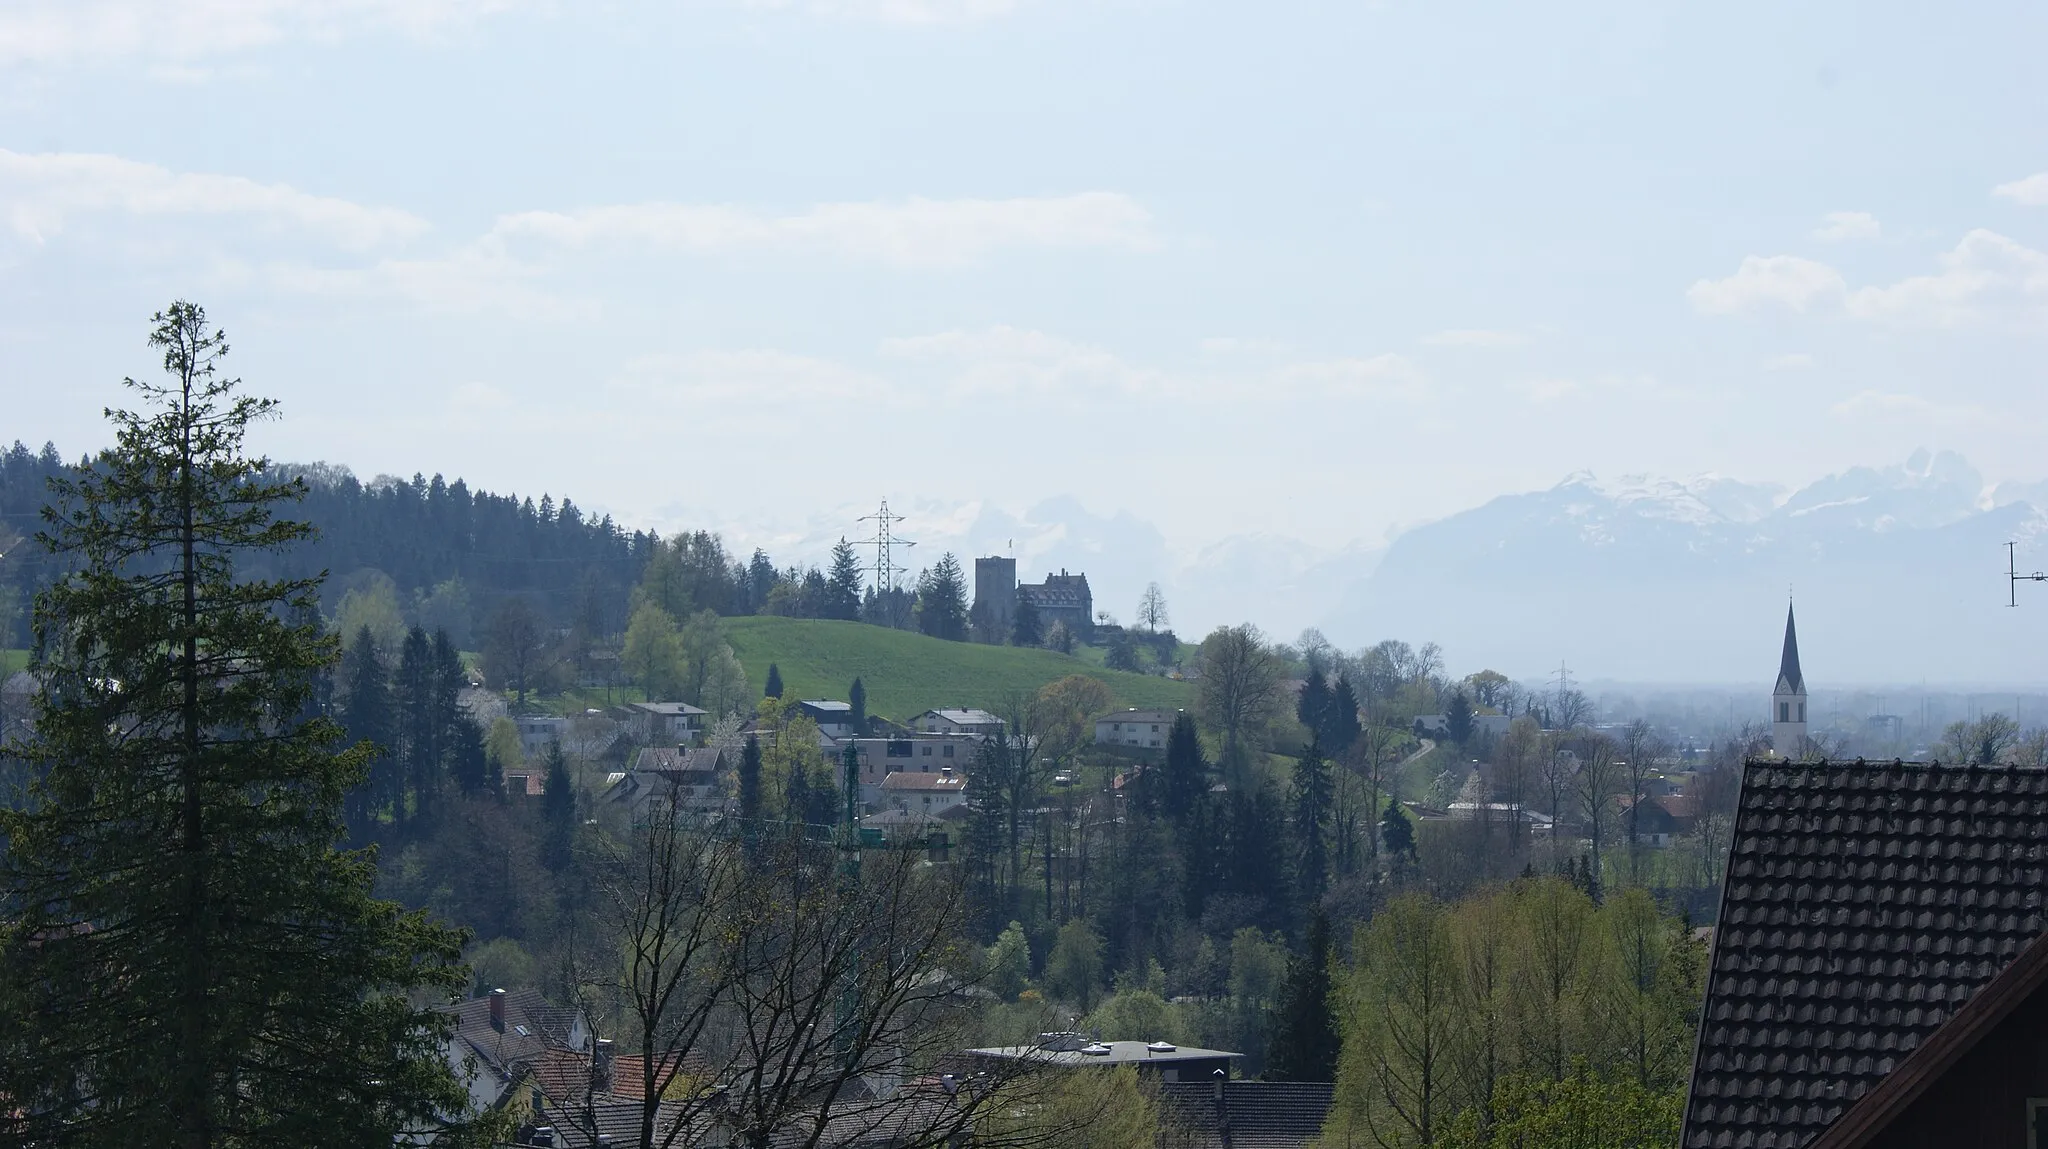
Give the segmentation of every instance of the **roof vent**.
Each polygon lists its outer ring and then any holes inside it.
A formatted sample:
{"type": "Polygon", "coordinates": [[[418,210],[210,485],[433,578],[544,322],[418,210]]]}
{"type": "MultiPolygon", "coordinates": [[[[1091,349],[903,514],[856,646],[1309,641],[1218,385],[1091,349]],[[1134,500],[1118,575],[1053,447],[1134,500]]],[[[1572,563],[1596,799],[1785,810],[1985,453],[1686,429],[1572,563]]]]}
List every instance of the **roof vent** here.
{"type": "Polygon", "coordinates": [[[1147,1044],[1146,1049],[1151,1053],[1163,1053],[1174,1052],[1178,1049],[1174,1044],[1164,1041],[1154,1041],[1147,1044]]]}
{"type": "Polygon", "coordinates": [[[1079,1050],[1083,1056],[1106,1056],[1112,1053],[1112,1048],[1099,1042],[1093,1042],[1079,1050]]]}

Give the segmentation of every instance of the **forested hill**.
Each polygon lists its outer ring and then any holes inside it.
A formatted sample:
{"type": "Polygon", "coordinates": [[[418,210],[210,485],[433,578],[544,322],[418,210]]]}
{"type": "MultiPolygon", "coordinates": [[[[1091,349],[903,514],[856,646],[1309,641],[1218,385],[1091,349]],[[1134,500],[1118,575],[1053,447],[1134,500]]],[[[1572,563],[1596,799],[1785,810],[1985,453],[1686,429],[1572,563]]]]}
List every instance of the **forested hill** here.
{"type": "MultiPolygon", "coordinates": [[[[587,518],[569,501],[472,492],[463,481],[416,475],[410,482],[381,479],[364,484],[342,466],[281,465],[280,472],[305,478],[309,493],[297,513],[320,528],[319,539],[278,558],[275,569],[250,573],[304,574],[325,568],[335,576],[328,595],[336,599],[359,571],[374,570],[391,577],[403,602],[459,579],[480,616],[509,594],[527,597],[557,621],[588,620],[603,633],[621,628],[627,595],[655,547],[652,535],[622,530],[607,517],[587,518]]],[[[16,546],[40,529],[39,512],[48,500],[47,481],[68,465],[53,445],[34,452],[18,441],[0,459],[0,597],[6,631],[1,647],[27,644],[29,593],[47,577],[45,559],[33,544],[16,546]]]]}

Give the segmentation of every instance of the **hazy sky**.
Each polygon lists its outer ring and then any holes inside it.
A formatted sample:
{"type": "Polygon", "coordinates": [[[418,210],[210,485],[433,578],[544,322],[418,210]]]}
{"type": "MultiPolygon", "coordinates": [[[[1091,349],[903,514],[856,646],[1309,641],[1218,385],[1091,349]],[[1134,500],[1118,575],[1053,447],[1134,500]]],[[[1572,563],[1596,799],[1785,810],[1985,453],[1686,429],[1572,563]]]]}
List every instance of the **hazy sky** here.
{"type": "Polygon", "coordinates": [[[363,474],[441,470],[493,489],[570,495],[636,523],[794,519],[846,502],[986,500],[1019,508],[1060,492],[1156,523],[1177,546],[1265,530],[1336,546],[1586,469],[1800,481],[1855,463],[1894,461],[1919,444],[1959,448],[1993,480],[2047,478],[2043,324],[2048,315],[2048,9],[2036,4],[1518,4],[935,0],[547,4],[505,0],[5,0],[0,33],[0,438],[54,439],[71,455],[105,440],[98,414],[122,375],[147,371],[146,316],[179,295],[202,301],[233,336],[240,374],[287,405],[263,444],[280,458],[343,461],[363,474]]]}

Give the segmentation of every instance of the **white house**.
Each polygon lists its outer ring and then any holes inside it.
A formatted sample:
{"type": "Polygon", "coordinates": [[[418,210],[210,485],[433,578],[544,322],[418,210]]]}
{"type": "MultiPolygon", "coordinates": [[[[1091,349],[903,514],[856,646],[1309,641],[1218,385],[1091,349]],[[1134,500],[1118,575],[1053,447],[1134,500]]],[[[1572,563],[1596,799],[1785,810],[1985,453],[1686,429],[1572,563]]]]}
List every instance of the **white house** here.
{"type": "Polygon", "coordinates": [[[548,745],[562,741],[567,734],[569,721],[566,717],[545,715],[526,715],[513,718],[520,737],[522,753],[528,757],[535,757],[544,752],[548,745]]]}
{"type": "Polygon", "coordinates": [[[996,736],[1004,733],[1005,725],[1003,720],[985,710],[970,708],[929,709],[912,720],[911,727],[919,733],[966,734],[981,736],[996,736]]]}
{"type": "Polygon", "coordinates": [[[1132,708],[1103,716],[1095,721],[1094,742],[1099,745],[1111,745],[1163,750],[1172,725],[1181,712],[1177,710],[1132,708]]]}
{"type": "Polygon", "coordinates": [[[881,786],[887,777],[896,773],[938,774],[950,769],[964,774],[980,751],[983,739],[977,735],[945,734],[917,734],[907,738],[852,738],[859,764],[860,800],[867,805],[883,805],[881,786]]]}
{"type": "Polygon", "coordinates": [[[702,733],[707,711],[684,702],[636,702],[619,708],[623,720],[633,727],[642,740],[647,742],[676,744],[692,742],[702,733]]]}
{"type": "Polygon", "coordinates": [[[888,775],[881,784],[881,806],[939,815],[964,803],[966,778],[964,773],[946,767],[942,772],[932,774],[901,772],[888,775]]]}

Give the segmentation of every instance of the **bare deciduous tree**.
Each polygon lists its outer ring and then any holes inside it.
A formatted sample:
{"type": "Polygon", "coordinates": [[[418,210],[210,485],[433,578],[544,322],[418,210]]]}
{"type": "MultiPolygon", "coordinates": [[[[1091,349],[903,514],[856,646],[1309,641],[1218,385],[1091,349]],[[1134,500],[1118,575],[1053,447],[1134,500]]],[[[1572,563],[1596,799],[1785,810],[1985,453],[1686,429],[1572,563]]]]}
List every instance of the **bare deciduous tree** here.
{"type": "Polygon", "coordinates": [[[1282,690],[1281,665],[1266,644],[1263,634],[1249,622],[1232,627],[1219,627],[1201,643],[1199,704],[1205,721],[1223,737],[1223,760],[1227,769],[1242,770],[1246,760],[1245,740],[1260,733],[1278,710],[1282,690]]]}

